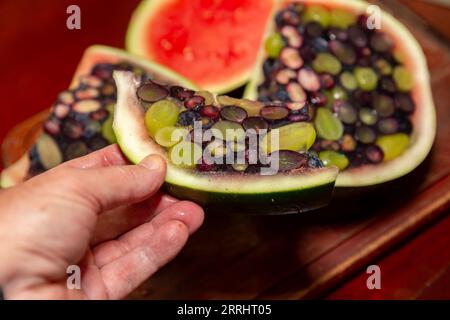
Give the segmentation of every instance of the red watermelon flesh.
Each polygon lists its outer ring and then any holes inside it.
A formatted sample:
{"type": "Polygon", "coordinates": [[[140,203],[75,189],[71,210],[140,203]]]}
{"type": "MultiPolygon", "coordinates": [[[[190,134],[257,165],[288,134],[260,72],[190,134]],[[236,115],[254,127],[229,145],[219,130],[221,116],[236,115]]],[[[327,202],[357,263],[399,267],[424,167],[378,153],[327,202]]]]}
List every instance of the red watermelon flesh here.
{"type": "Polygon", "coordinates": [[[136,11],[130,27],[127,44],[130,51],[146,57],[171,68],[195,82],[205,89],[218,92],[228,91],[241,85],[247,80],[254,65],[266,23],[271,11],[274,1],[270,0],[179,0],[169,1],[154,0],[142,4],[136,11]]]}

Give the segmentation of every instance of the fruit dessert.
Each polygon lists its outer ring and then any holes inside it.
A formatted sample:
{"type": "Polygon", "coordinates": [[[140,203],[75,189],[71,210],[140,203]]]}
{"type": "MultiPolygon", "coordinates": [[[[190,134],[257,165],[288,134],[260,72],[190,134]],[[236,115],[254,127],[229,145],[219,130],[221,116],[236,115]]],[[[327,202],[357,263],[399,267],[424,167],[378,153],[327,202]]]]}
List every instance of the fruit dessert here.
{"type": "Polygon", "coordinates": [[[267,103],[233,98],[204,91],[196,91],[173,85],[165,85],[152,80],[144,81],[129,72],[114,71],[118,93],[113,125],[119,146],[132,163],[137,163],[150,154],[159,154],[167,160],[166,191],[178,198],[192,200],[211,210],[247,213],[278,213],[307,211],[326,205],[330,199],[338,171],[337,167],[324,167],[322,161],[308,151],[315,141],[316,132],[310,120],[308,107],[303,105],[300,109],[296,103],[267,103]]]}
{"type": "Polygon", "coordinates": [[[376,16],[368,16],[366,12],[368,5],[365,1],[341,0],[334,1],[316,0],[302,1],[285,1],[277,7],[268,26],[255,72],[246,90],[245,97],[265,102],[271,101],[310,106],[317,137],[312,149],[325,165],[336,165],[341,171],[335,185],[343,187],[368,186],[391,180],[410,172],[420,164],[430,151],[435,135],[435,112],[430,90],[428,71],[423,53],[416,41],[406,28],[385,11],[379,14],[381,29],[376,28],[376,16]]]}
{"type": "Polygon", "coordinates": [[[263,34],[265,25],[276,0],[216,0],[212,1],[196,0],[144,0],[134,12],[127,32],[126,47],[130,52],[157,62],[170,68],[190,79],[206,90],[218,93],[228,92],[246,83],[253,68],[263,34]]]}
{"type": "Polygon", "coordinates": [[[113,112],[117,95],[115,83],[112,77],[113,70],[124,70],[131,71],[142,79],[155,79],[168,83],[177,83],[188,87],[195,88],[192,83],[175,73],[156,64],[139,59],[120,50],[102,46],[93,46],[87,49],[75,74],[74,79],[69,89],[61,92],[52,107],[50,115],[43,125],[43,132],[31,148],[28,154],[24,155],[18,162],[2,172],[1,177],[1,186],[5,187],[14,185],[29,177],[40,173],[61,163],[90,153],[116,141],[112,127],[113,112]]]}

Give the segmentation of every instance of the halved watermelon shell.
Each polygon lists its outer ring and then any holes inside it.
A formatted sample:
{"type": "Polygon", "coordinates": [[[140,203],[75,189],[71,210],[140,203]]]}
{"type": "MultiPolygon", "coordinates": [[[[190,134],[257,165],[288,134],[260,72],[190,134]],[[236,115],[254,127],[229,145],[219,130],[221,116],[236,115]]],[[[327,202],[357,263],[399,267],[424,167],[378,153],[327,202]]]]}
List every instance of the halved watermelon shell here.
{"type": "MultiPolygon", "coordinates": [[[[215,212],[220,211],[247,213],[277,213],[275,214],[308,211],[328,204],[331,198],[335,180],[339,170],[335,167],[311,169],[306,171],[279,173],[274,175],[215,173],[205,174],[195,170],[178,167],[167,161],[167,170],[165,188],[167,192],[181,199],[192,200],[215,212]]],[[[147,156],[151,154],[157,154],[167,159],[165,150],[149,137],[144,121],[145,113],[136,93],[139,84],[131,72],[116,71],[113,76],[116,81],[118,96],[114,114],[113,128],[115,132],[119,146],[131,162],[138,163],[147,156]]]]}
{"type": "MultiPolygon", "coordinates": [[[[128,62],[147,71],[155,80],[165,83],[169,83],[181,85],[193,89],[198,88],[195,84],[181,76],[175,72],[163,66],[132,55],[122,50],[110,47],[99,45],[93,45],[86,49],[80,62],[76,70],[69,88],[75,88],[79,85],[79,81],[82,76],[90,73],[93,66],[100,63],[109,63],[113,64],[121,62],[128,62]]],[[[16,162],[2,172],[0,178],[0,187],[4,188],[13,186],[23,181],[27,178],[30,165],[30,160],[28,152],[16,162]]]]}
{"type": "MultiPolygon", "coordinates": [[[[403,57],[405,66],[414,76],[414,86],[411,94],[417,107],[411,119],[413,124],[413,131],[411,135],[410,146],[402,155],[392,160],[375,165],[366,165],[340,172],[336,182],[336,187],[357,187],[368,186],[383,183],[403,176],[415,169],[426,157],[431,150],[436,132],[436,114],[431,92],[428,68],[424,54],[417,41],[404,25],[387,12],[381,11],[381,24],[382,30],[390,35],[395,41],[396,48],[403,57]]],[[[367,8],[370,4],[364,1],[354,0],[295,0],[281,2],[274,10],[266,28],[264,39],[268,37],[274,28],[274,16],[279,9],[292,2],[297,2],[312,5],[320,5],[330,8],[340,8],[352,12],[356,15],[366,13],[367,8]]],[[[257,100],[257,88],[263,78],[262,65],[266,56],[263,40],[258,56],[256,65],[250,81],[245,90],[244,98],[257,100]]]]}

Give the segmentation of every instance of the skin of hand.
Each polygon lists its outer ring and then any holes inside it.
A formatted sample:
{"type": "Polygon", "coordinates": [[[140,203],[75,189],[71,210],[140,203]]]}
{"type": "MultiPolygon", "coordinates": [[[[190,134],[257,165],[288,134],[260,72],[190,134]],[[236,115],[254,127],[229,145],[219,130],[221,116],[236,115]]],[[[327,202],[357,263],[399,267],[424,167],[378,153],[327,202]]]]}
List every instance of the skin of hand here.
{"type": "Polygon", "coordinates": [[[31,179],[16,187],[0,191],[0,283],[6,299],[118,299],[123,298],[173,258],[183,247],[191,234],[203,224],[203,209],[191,202],[178,200],[158,191],[164,180],[166,167],[164,159],[159,156],[149,156],[137,165],[130,165],[115,144],[87,156],[70,161],[31,179]],[[81,268],[81,289],[71,289],[67,288],[67,267],[75,264],[81,268]]]}

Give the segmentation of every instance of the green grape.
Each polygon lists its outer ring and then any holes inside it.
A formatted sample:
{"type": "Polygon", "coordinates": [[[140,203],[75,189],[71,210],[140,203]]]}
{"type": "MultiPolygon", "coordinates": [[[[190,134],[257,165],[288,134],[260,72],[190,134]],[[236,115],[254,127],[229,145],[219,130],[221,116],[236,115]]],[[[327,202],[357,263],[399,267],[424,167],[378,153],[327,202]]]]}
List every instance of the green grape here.
{"type": "Polygon", "coordinates": [[[384,161],[391,160],[399,156],[408,148],[410,140],[408,135],[404,133],[394,133],[396,134],[387,135],[379,137],[376,141],[376,144],[383,150],[384,156],[384,161]]]}
{"type": "Polygon", "coordinates": [[[240,152],[244,152],[246,148],[246,146],[244,142],[231,142],[233,143],[229,143],[228,146],[231,150],[231,151],[236,153],[240,152]]]}
{"type": "Polygon", "coordinates": [[[233,164],[231,165],[234,170],[238,172],[243,172],[248,168],[248,164],[244,164],[246,163],[242,164],[233,164]]]}
{"type": "Polygon", "coordinates": [[[263,151],[268,154],[280,150],[303,151],[307,151],[313,144],[316,138],[316,131],[311,123],[303,122],[296,122],[271,130],[263,137],[262,146],[263,151]],[[274,140],[278,138],[278,144],[276,140],[274,140]]]}
{"type": "Polygon", "coordinates": [[[190,141],[182,141],[169,149],[168,156],[169,160],[174,164],[181,167],[188,168],[194,168],[198,162],[199,163],[203,153],[202,148],[198,145],[190,141]]]}
{"type": "Polygon", "coordinates": [[[88,121],[85,126],[85,131],[94,133],[95,132],[100,132],[102,129],[102,124],[98,121],[91,120],[93,121],[88,121]]]}
{"type": "Polygon", "coordinates": [[[110,115],[104,123],[103,123],[101,131],[102,132],[102,136],[111,144],[113,144],[117,142],[117,140],[112,126],[113,122],[113,116],[111,113],[110,115]]]}
{"type": "Polygon", "coordinates": [[[215,123],[211,128],[213,135],[217,138],[223,140],[230,141],[234,141],[241,142],[245,140],[245,132],[243,128],[239,123],[231,121],[222,120],[215,123]]]}
{"type": "Polygon", "coordinates": [[[168,99],[164,99],[152,104],[145,114],[145,124],[148,132],[151,137],[154,137],[157,131],[162,128],[171,126],[175,126],[178,117],[179,111],[178,105],[174,102],[168,99]]]}
{"type": "Polygon", "coordinates": [[[356,122],[357,118],[357,112],[355,108],[350,104],[349,103],[345,103],[340,106],[340,107],[337,113],[337,116],[343,123],[348,124],[353,124],[356,122]]]}
{"type": "Polygon", "coordinates": [[[393,72],[393,78],[396,84],[398,89],[401,91],[410,91],[413,87],[414,81],[412,76],[408,70],[405,67],[401,66],[396,66],[393,72]]]}
{"type": "Polygon", "coordinates": [[[222,141],[218,140],[215,140],[211,142],[206,146],[205,150],[208,150],[212,157],[219,158],[226,157],[230,150],[228,149],[227,148],[222,141]]]}
{"type": "Polygon", "coordinates": [[[378,118],[376,110],[375,110],[371,108],[361,108],[359,111],[359,117],[362,123],[366,124],[367,125],[373,125],[377,122],[378,118]]]}
{"type": "Polygon", "coordinates": [[[387,60],[383,59],[379,59],[375,61],[375,66],[379,72],[383,75],[391,75],[392,73],[392,67],[387,60]]]}
{"type": "Polygon", "coordinates": [[[313,69],[318,73],[322,73],[327,72],[333,75],[337,75],[341,70],[341,66],[342,67],[340,62],[336,57],[329,53],[319,53],[314,60],[312,64],[313,69]]]}
{"type": "Polygon", "coordinates": [[[378,77],[374,70],[370,68],[366,67],[358,67],[354,69],[354,74],[358,84],[361,89],[365,91],[371,91],[375,89],[377,85],[378,79],[378,77]]]}
{"type": "Polygon", "coordinates": [[[108,104],[105,108],[109,113],[111,117],[112,114],[112,116],[114,115],[115,105],[114,103],[112,103],[108,104]]]}
{"type": "Polygon", "coordinates": [[[50,136],[44,133],[39,136],[36,142],[36,147],[37,151],[40,156],[40,160],[43,167],[47,170],[57,166],[63,162],[63,156],[61,150],[55,140],[50,136]]]}
{"type": "Polygon", "coordinates": [[[221,106],[237,106],[242,108],[246,110],[249,116],[255,115],[259,115],[261,109],[264,105],[262,102],[245,99],[240,99],[231,97],[224,95],[220,95],[216,97],[218,102],[221,106]]]}
{"type": "Polygon", "coordinates": [[[325,108],[318,108],[315,118],[314,122],[317,132],[320,137],[329,140],[338,140],[342,137],[344,129],[341,121],[336,117],[333,114],[329,109],[325,108]]]}
{"type": "Polygon", "coordinates": [[[211,92],[207,91],[197,91],[195,94],[195,95],[203,97],[205,99],[204,104],[207,105],[212,105],[216,104],[215,101],[214,96],[211,92]]]}
{"type": "Polygon", "coordinates": [[[327,151],[321,151],[319,154],[319,158],[321,159],[325,166],[330,166],[334,165],[336,166],[341,170],[345,169],[349,164],[349,162],[348,158],[344,154],[329,150],[325,150],[327,151]]]}
{"type": "Polygon", "coordinates": [[[343,88],[339,86],[335,86],[331,91],[331,95],[334,100],[346,100],[348,97],[346,92],[343,88]]]}
{"type": "Polygon", "coordinates": [[[172,126],[168,127],[165,127],[158,130],[155,135],[155,141],[160,145],[164,147],[171,147],[184,139],[189,133],[188,129],[177,127],[172,126]]]}
{"type": "Polygon", "coordinates": [[[356,22],[356,17],[353,13],[340,9],[334,9],[331,11],[330,18],[330,26],[335,27],[343,29],[347,29],[348,27],[356,22]]]}
{"type": "Polygon", "coordinates": [[[303,14],[303,23],[315,22],[319,23],[322,27],[326,28],[329,26],[330,22],[330,13],[327,9],[322,6],[318,6],[310,5],[312,6],[307,6],[303,14]]]}
{"type": "Polygon", "coordinates": [[[354,76],[351,72],[345,71],[347,72],[343,72],[340,76],[340,82],[343,87],[348,90],[352,91],[356,89],[358,85],[358,84],[355,77],[354,76]]]}
{"type": "Polygon", "coordinates": [[[285,43],[280,33],[274,33],[267,38],[265,44],[265,48],[267,53],[269,57],[273,58],[277,58],[279,55],[281,51],[285,46],[285,43]]]}
{"type": "Polygon", "coordinates": [[[332,105],[335,100],[347,100],[348,96],[346,91],[341,87],[339,86],[335,86],[333,89],[325,91],[325,96],[327,97],[327,101],[326,105],[329,109],[332,105]]]}

